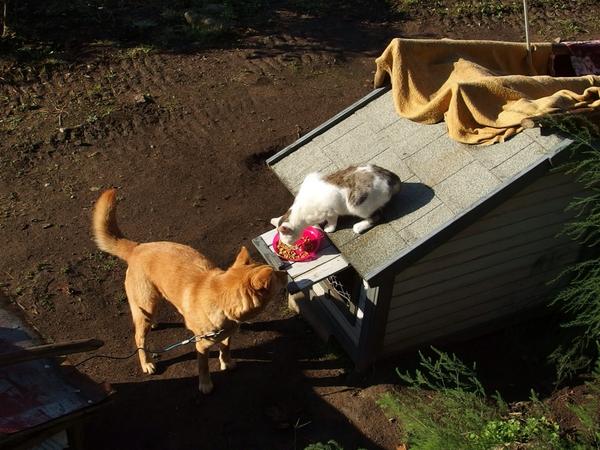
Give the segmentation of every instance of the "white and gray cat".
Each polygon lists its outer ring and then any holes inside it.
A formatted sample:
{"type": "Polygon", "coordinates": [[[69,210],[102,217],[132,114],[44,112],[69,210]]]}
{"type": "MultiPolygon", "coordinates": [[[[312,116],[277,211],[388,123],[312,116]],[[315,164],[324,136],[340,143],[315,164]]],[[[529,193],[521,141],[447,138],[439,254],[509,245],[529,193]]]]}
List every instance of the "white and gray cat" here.
{"type": "Polygon", "coordinates": [[[377,212],[400,190],[401,184],[399,177],[390,171],[375,165],[363,165],[347,167],[329,175],[324,175],[317,173],[311,173],[306,176],[292,205],[283,216],[271,219],[271,223],[277,228],[282,242],[291,246],[300,236],[303,230],[308,226],[326,223],[324,230],[331,233],[336,229],[338,217],[345,215],[357,216],[364,219],[353,225],[353,231],[358,234],[370,229],[378,221],[377,212]]]}

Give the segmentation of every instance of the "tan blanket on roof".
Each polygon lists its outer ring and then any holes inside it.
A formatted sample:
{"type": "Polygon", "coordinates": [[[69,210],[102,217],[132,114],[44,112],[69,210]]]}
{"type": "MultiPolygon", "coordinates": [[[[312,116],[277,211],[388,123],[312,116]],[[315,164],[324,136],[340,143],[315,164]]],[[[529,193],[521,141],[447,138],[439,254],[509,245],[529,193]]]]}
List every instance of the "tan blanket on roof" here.
{"type": "Polygon", "coordinates": [[[421,123],[435,123],[445,119],[450,137],[458,141],[471,144],[489,144],[502,141],[522,130],[520,124],[522,119],[543,114],[584,107],[600,108],[600,76],[589,76],[558,78],[547,76],[549,59],[552,52],[552,43],[532,44],[532,58],[528,58],[525,44],[490,41],[470,41],[403,39],[393,39],[381,56],[376,59],[375,87],[383,86],[388,75],[391,79],[393,97],[397,111],[402,116],[421,123]]]}

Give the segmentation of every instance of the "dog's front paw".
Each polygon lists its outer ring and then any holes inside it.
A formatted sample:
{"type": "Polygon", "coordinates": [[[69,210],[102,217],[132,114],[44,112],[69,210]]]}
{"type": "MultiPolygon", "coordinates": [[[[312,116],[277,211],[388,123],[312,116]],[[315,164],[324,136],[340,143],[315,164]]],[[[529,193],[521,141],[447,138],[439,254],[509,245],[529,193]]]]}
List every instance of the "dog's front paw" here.
{"type": "Polygon", "coordinates": [[[203,394],[210,394],[213,389],[213,385],[212,381],[208,380],[210,381],[204,383],[202,382],[199,383],[199,391],[203,394]]]}
{"type": "Polygon", "coordinates": [[[151,362],[146,362],[148,363],[144,363],[140,366],[142,367],[142,371],[147,374],[154,374],[156,371],[156,366],[155,364],[151,362]]]}
{"type": "Polygon", "coordinates": [[[337,224],[333,225],[329,225],[325,226],[324,231],[328,233],[331,233],[335,231],[336,230],[336,226],[337,224]]]}
{"type": "Polygon", "coordinates": [[[221,360],[220,363],[220,367],[222,371],[234,369],[236,366],[236,362],[232,360],[226,361],[221,360]]]}

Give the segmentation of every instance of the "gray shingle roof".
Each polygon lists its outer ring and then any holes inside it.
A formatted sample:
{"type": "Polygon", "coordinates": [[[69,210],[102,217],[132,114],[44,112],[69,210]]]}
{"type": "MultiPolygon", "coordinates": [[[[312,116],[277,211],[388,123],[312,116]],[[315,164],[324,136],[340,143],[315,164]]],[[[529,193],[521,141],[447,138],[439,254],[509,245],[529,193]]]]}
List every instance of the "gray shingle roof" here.
{"type": "Polygon", "coordinates": [[[536,166],[552,157],[558,149],[564,148],[569,141],[557,135],[542,136],[539,128],[528,129],[506,142],[489,146],[471,146],[451,140],[447,135],[445,123],[430,125],[418,124],[398,116],[394,109],[390,91],[346,113],[347,117],[320,133],[318,128],[313,138],[283,157],[274,158],[271,167],[287,188],[295,194],[307,173],[314,171],[329,173],[352,164],[373,163],[394,171],[404,183],[403,189],[386,208],[382,222],[362,235],[355,235],[350,226],[356,219],[341,221],[337,231],[328,236],[345,258],[364,279],[369,279],[425,242],[438,232],[536,166]]]}

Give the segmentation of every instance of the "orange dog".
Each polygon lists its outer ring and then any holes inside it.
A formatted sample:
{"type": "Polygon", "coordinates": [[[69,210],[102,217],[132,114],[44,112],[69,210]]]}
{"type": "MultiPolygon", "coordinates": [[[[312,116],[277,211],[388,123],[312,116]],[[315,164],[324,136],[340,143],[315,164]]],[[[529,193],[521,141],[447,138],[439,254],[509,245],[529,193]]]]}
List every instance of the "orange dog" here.
{"type": "Polygon", "coordinates": [[[237,331],[240,322],[245,321],[256,315],[271,300],[281,296],[285,292],[287,273],[275,270],[268,265],[253,263],[246,248],[242,247],[233,265],[225,271],[214,266],[212,262],[191,247],[171,242],[155,242],[139,244],[123,237],[115,218],[116,190],[112,188],[102,193],[95,206],[93,216],[93,234],[99,248],[126,261],[128,265],[125,280],[125,288],[135,328],[135,339],[143,372],[151,374],[157,370],[151,357],[145,350],[145,337],[150,328],[161,296],[171,302],[183,316],[187,328],[197,335],[219,332],[216,337],[200,339],[196,344],[199,370],[199,390],[205,394],[211,392],[213,387],[208,366],[208,354],[210,347],[217,344],[220,351],[220,366],[223,371],[236,366],[230,355],[230,336],[237,331]]]}

